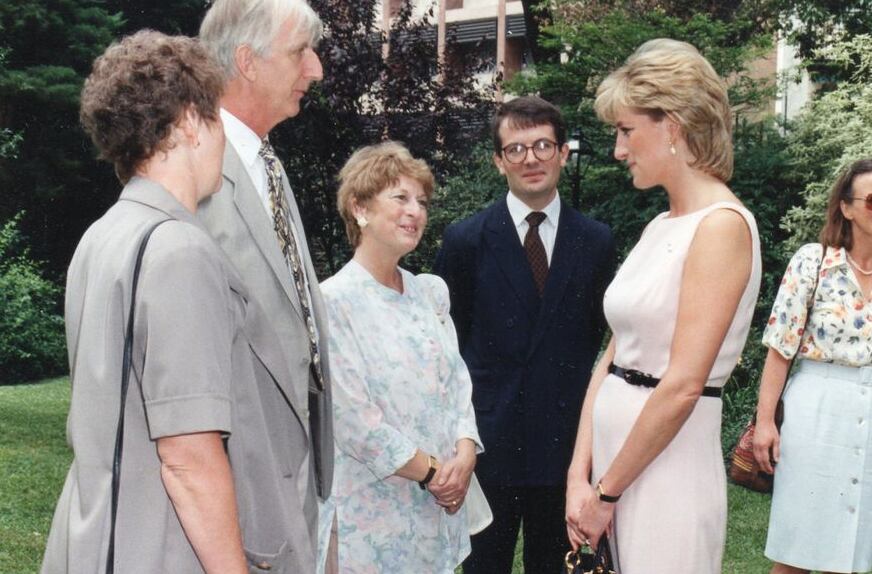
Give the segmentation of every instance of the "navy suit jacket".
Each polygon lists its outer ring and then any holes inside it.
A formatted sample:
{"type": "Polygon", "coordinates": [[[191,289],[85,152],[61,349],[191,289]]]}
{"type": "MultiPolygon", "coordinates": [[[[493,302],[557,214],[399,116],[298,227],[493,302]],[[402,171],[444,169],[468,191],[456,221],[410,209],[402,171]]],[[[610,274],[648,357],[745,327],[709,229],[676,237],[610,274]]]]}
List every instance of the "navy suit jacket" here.
{"type": "Polygon", "coordinates": [[[609,226],[585,217],[564,202],[561,207],[555,243],[546,285],[540,298],[524,251],[504,198],[479,213],[447,227],[434,269],[449,285],[452,311],[462,354],[472,376],[474,408],[485,452],[480,456],[475,473],[483,483],[510,486],[551,486],[565,484],[580,415],[582,402],[606,326],[602,309],[603,295],[616,267],[614,243],[609,226]]]}

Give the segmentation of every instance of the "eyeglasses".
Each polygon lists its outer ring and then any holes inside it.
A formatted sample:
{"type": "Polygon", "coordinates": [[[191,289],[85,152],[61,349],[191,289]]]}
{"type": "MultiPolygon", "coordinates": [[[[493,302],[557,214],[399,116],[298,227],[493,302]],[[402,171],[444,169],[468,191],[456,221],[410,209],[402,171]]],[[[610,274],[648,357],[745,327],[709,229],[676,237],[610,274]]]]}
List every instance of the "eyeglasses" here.
{"type": "Polygon", "coordinates": [[[557,143],[548,139],[543,138],[536,141],[531,145],[528,146],[521,143],[512,143],[502,148],[503,155],[508,162],[515,164],[523,163],[526,160],[528,151],[532,149],[535,158],[541,161],[547,161],[553,158],[557,149],[557,143]]]}
{"type": "Polygon", "coordinates": [[[872,211],[872,194],[869,194],[864,197],[851,196],[849,199],[852,201],[860,200],[865,202],[865,209],[872,211]]]}

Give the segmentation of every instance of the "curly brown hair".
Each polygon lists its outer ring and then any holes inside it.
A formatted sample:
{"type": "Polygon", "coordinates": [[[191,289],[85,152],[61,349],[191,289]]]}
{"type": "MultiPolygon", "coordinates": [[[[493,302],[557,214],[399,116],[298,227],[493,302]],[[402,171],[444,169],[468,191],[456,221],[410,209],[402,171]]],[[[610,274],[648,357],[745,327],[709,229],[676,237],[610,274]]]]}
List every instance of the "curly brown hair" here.
{"type": "Polygon", "coordinates": [[[94,62],[91,74],[86,80],[81,95],[80,121],[99,152],[99,157],[115,165],[116,175],[125,184],[143,163],[157,153],[172,148],[169,138],[172,128],[190,105],[202,120],[212,123],[219,120],[218,103],[223,91],[223,81],[220,69],[198,40],[182,36],[170,36],[150,30],[143,30],[114,43],[94,62]]]}

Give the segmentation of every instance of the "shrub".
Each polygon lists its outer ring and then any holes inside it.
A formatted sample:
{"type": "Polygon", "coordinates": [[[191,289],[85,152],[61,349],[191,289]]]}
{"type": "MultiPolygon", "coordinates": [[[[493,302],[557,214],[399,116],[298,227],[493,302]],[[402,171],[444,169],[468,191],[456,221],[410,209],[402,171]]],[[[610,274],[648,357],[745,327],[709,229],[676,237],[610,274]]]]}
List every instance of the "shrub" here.
{"type": "Polygon", "coordinates": [[[791,236],[785,247],[788,256],[804,243],[815,241],[824,222],[829,189],[841,169],[856,160],[872,156],[872,52],[872,35],[863,35],[825,47],[817,52],[818,60],[845,68],[852,62],[854,70],[849,79],[842,81],[831,91],[817,97],[798,119],[790,135],[789,151],[797,180],[803,194],[803,204],[792,209],[782,218],[781,225],[791,236]]]}
{"type": "Polygon", "coordinates": [[[20,214],[0,227],[0,385],[17,383],[59,374],[65,369],[65,348],[63,319],[58,312],[58,305],[61,289],[42,275],[39,263],[30,259],[28,250],[18,230],[20,214]]]}

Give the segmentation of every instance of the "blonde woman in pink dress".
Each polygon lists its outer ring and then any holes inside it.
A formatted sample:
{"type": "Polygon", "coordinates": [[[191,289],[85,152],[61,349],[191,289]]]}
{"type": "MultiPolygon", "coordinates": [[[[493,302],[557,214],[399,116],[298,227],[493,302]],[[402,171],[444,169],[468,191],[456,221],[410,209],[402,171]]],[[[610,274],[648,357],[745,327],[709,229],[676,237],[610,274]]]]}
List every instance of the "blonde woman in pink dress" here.
{"type": "Polygon", "coordinates": [[[595,105],[599,117],[617,128],[615,157],[627,164],[636,189],[665,188],[670,208],[650,222],[605,293],[604,309],[614,336],[593,374],[585,400],[567,485],[567,530],[573,548],[588,540],[594,547],[607,531],[620,574],[720,574],[726,527],[726,483],[720,441],[722,403],[719,396],[744,346],[758,293],[761,273],[759,241],[754,218],[725,184],[732,174],[731,113],[724,83],[694,47],[682,42],[663,39],[646,42],[600,85],[595,105]]]}

